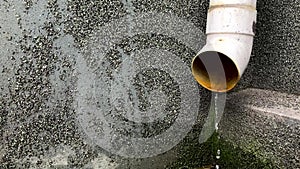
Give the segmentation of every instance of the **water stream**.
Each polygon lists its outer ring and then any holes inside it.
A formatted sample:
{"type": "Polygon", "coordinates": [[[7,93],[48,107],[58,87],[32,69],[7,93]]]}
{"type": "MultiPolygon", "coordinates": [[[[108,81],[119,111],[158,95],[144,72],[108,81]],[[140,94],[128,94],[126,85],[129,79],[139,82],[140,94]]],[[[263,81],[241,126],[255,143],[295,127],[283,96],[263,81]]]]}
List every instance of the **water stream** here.
{"type": "Polygon", "coordinates": [[[212,93],[211,104],[210,109],[204,125],[203,126],[202,130],[199,136],[199,143],[203,143],[207,141],[215,132],[217,136],[217,140],[215,142],[213,149],[216,150],[215,155],[216,153],[215,160],[215,169],[219,169],[220,167],[218,164],[219,159],[220,161],[221,155],[221,151],[219,145],[219,140],[220,138],[218,133],[219,127],[219,123],[223,114],[225,106],[226,98],[226,93],[220,93],[214,92],[212,93]]]}
{"type": "MultiPolygon", "coordinates": [[[[219,100],[219,96],[218,98],[219,94],[217,93],[213,93],[214,99],[214,105],[215,121],[214,119],[215,123],[215,132],[218,134],[218,129],[219,121],[221,117],[218,107],[219,105],[217,104],[219,100]]],[[[218,169],[220,168],[218,164],[218,161],[221,157],[221,150],[218,148],[220,148],[218,144],[217,145],[216,159],[216,163],[215,168],[218,169]]],[[[219,143],[219,135],[216,136],[218,137],[217,143],[219,143]]]]}

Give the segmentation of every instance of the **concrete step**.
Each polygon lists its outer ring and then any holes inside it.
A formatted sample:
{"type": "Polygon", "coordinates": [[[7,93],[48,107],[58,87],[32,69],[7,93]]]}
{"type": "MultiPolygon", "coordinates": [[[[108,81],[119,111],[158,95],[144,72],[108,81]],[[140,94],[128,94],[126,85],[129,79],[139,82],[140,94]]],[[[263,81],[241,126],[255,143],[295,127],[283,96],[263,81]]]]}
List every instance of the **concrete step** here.
{"type": "Polygon", "coordinates": [[[259,158],[264,159],[272,159],[278,167],[287,168],[300,168],[300,96],[272,91],[251,88],[229,94],[224,116],[222,118],[220,126],[220,132],[222,137],[238,146],[244,150],[252,153],[259,158]]]}

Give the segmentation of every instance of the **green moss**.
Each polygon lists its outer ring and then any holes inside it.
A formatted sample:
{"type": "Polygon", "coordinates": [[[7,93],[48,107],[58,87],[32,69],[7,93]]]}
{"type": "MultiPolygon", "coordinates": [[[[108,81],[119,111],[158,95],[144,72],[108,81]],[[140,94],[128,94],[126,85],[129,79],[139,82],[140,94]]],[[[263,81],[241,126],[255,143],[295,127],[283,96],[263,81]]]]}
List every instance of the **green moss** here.
{"type": "Polygon", "coordinates": [[[212,137],[206,142],[202,144],[198,144],[198,139],[195,135],[191,137],[187,137],[180,146],[181,147],[178,156],[179,156],[179,160],[166,168],[172,169],[170,168],[178,169],[182,168],[193,169],[201,169],[201,166],[206,166],[213,165],[217,163],[221,169],[271,169],[275,168],[270,159],[260,159],[255,156],[254,152],[244,151],[238,147],[234,147],[231,143],[223,140],[222,138],[218,139],[217,133],[214,133],[212,137]],[[218,149],[222,150],[221,151],[221,157],[217,162],[215,157],[218,149]]]}

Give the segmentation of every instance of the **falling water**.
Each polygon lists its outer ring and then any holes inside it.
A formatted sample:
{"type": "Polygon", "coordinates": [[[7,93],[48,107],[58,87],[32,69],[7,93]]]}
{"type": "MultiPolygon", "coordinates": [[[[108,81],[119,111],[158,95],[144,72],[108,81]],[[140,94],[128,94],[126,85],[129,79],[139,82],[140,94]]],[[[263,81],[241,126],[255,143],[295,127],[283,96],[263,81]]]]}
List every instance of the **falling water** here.
{"type": "Polygon", "coordinates": [[[215,169],[219,169],[220,167],[218,164],[219,159],[220,161],[221,155],[221,151],[219,145],[219,140],[220,138],[218,133],[219,127],[219,123],[223,114],[226,100],[226,93],[222,93],[214,92],[212,94],[211,104],[209,112],[206,120],[201,132],[199,136],[199,142],[202,143],[206,142],[209,138],[213,136],[214,133],[216,133],[217,137],[213,145],[214,147],[213,148],[216,154],[215,159],[216,163],[214,167],[215,169]]]}
{"type": "MultiPolygon", "coordinates": [[[[219,107],[218,103],[220,98],[219,97],[220,94],[218,93],[213,93],[214,99],[214,105],[215,121],[214,119],[215,123],[215,132],[218,134],[218,129],[219,121],[221,117],[221,115],[218,109],[219,107]]],[[[221,149],[220,151],[219,146],[218,144],[216,145],[217,146],[216,159],[216,163],[215,168],[218,169],[220,168],[218,164],[219,163],[217,163],[221,156],[220,157],[221,153],[221,149]]],[[[219,143],[219,135],[216,136],[218,137],[217,140],[218,138],[217,143],[218,143],[219,143]]]]}

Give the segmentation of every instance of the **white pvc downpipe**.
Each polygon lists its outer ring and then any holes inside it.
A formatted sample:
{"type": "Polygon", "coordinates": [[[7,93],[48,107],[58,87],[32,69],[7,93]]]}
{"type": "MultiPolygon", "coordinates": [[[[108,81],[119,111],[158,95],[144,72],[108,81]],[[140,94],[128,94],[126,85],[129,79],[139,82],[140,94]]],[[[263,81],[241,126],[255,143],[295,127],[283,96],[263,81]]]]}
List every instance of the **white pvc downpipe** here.
{"type": "Polygon", "coordinates": [[[192,72],[198,83],[207,89],[216,92],[225,92],[231,90],[238,83],[248,64],[252,49],[253,39],[255,34],[256,14],[256,0],[211,0],[207,18],[207,26],[206,28],[207,40],[206,44],[195,57],[192,62],[192,72]]]}

